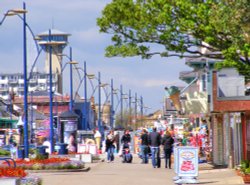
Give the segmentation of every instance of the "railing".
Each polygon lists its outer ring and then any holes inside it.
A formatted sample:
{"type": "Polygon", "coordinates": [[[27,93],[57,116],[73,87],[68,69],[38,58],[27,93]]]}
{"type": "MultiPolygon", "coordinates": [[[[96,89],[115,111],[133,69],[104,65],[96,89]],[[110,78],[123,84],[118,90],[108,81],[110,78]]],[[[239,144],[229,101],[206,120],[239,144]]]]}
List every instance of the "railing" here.
{"type": "Polygon", "coordinates": [[[11,161],[12,161],[15,169],[16,167],[16,162],[14,161],[15,160],[9,157],[0,157],[0,160],[6,161],[6,162],[10,168],[11,166],[10,160],[11,161]]]}

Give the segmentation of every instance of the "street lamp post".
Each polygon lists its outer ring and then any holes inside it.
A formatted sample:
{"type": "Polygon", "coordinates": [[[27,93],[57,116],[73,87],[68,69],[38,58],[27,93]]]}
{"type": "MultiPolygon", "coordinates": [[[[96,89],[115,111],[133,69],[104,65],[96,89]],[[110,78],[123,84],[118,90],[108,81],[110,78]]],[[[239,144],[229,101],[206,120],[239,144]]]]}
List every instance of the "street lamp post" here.
{"type": "MultiPolygon", "coordinates": [[[[70,106],[70,111],[72,111],[73,105],[73,80],[72,67],[72,63],[70,63],[70,106]]],[[[70,57],[69,55],[70,59],[70,62],[72,61],[72,49],[70,46],[70,57]]]]}
{"type": "Polygon", "coordinates": [[[120,85],[120,99],[121,105],[120,103],[121,109],[121,125],[123,125],[123,92],[122,85],[120,85]]]}
{"type": "Polygon", "coordinates": [[[98,127],[99,131],[101,131],[102,133],[101,124],[102,120],[101,119],[102,115],[101,110],[101,75],[99,71],[98,73],[98,127]]]}
{"type": "Polygon", "coordinates": [[[141,108],[140,106],[141,110],[140,108],[141,114],[141,126],[143,126],[143,106],[144,108],[143,101],[143,97],[141,95],[140,100],[141,108]]]}
{"type": "MultiPolygon", "coordinates": [[[[66,63],[65,64],[62,68],[62,72],[61,70],[62,73],[66,67],[67,64],[70,64],[70,97],[69,110],[72,111],[74,102],[73,97],[73,65],[79,64],[78,63],[77,61],[73,61],[72,53],[72,49],[70,46],[70,52],[69,56],[64,54],[58,54],[58,56],[63,56],[68,57],[66,58],[70,61],[66,63]]],[[[56,41],[55,44],[57,43],[56,41]]]]}
{"type": "Polygon", "coordinates": [[[113,92],[114,94],[113,90],[114,92],[113,83],[113,79],[111,79],[111,100],[110,115],[110,125],[113,130],[114,126],[114,105],[113,107],[114,101],[114,97],[113,92]]]}
{"type": "MultiPolygon", "coordinates": [[[[90,129],[89,120],[89,116],[88,118],[89,113],[88,106],[87,84],[87,78],[91,79],[95,77],[92,75],[88,75],[87,72],[87,68],[86,61],[84,61],[84,68],[78,67],[76,68],[80,79],[80,82],[77,88],[76,92],[77,94],[81,86],[82,82],[84,82],[84,101],[83,118],[83,130],[85,130],[90,129]],[[81,76],[78,70],[82,70],[84,74],[83,79],[81,76]]],[[[93,90],[94,92],[94,88],[92,84],[91,83],[93,90]]],[[[91,80],[90,82],[92,83],[91,80]]]]}
{"type": "Polygon", "coordinates": [[[34,112],[33,105],[33,91],[30,92],[31,96],[31,104],[30,102],[31,107],[30,105],[31,110],[31,114],[30,127],[30,143],[33,143],[33,137],[34,133],[33,126],[33,110],[34,112]]]}
{"type": "Polygon", "coordinates": [[[137,93],[135,93],[135,118],[134,116],[135,123],[136,125],[137,119],[137,93]]]}
{"type": "MultiPolygon", "coordinates": [[[[50,102],[49,106],[50,110],[50,143],[51,149],[50,147],[51,151],[49,152],[53,153],[54,149],[54,136],[53,119],[53,97],[52,76],[52,47],[50,43],[49,48],[49,88],[50,86],[49,92],[49,96],[50,102]]],[[[51,44],[51,31],[49,28],[49,41],[51,44]]]]}
{"type": "MultiPolygon", "coordinates": [[[[29,153],[29,149],[28,132],[28,109],[27,94],[28,90],[27,75],[27,49],[26,32],[26,14],[27,13],[23,13],[23,67],[24,89],[24,157],[27,158],[28,158],[29,153]]],[[[23,10],[26,12],[26,5],[27,4],[23,3],[23,10]]]]}
{"type": "Polygon", "coordinates": [[[89,111],[88,110],[87,101],[88,103],[87,99],[88,101],[87,96],[87,70],[86,61],[84,61],[84,130],[90,129],[88,122],[89,121],[88,118],[89,111]]]}
{"type": "Polygon", "coordinates": [[[132,112],[131,103],[132,96],[131,98],[131,90],[129,90],[129,123],[131,127],[132,112]]]}

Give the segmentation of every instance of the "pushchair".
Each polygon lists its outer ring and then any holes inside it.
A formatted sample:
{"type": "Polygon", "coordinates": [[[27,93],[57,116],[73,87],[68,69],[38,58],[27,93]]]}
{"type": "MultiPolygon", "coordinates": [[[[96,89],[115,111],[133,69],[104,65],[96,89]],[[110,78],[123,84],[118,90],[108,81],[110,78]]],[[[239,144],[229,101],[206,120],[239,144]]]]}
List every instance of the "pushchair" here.
{"type": "Polygon", "coordinates": [[[122,155],[123,160],[121,161],[124,163],[132,163],[133,157],[130,151],[130,149],[128,144],[124,144],[123,146],[122,155]]]}

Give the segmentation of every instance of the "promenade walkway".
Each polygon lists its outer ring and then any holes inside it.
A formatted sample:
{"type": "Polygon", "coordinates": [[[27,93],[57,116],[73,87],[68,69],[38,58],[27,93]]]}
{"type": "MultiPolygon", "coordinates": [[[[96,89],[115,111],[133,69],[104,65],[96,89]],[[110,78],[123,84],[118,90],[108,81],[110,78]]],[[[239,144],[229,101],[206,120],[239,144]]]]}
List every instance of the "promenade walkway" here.
{"type": "MultiPolygon", "coordinates": [[[[37,173],[38,176],[42,177],[43,181],[43,185],[174,185],[172,178],[175,174],[173,169],[157,168],[152,168],[151,164],[140,164],[141,160],[135,157],[133,163],[129,164],[121,163],[121,159],[117,157],[114,163],[109,163],[105,162],[86,164],[87,167],[90,167],[90,170],[86,172],[65,172],[43,173],[37,173]]],[[[234,185],[243,184],[241,177],[235,175],[234,170],[226,169],[217,169],[213,170],[201,170],[198,179],[200,184],[215,185],[230,184],[234,185]]],[[[164,164],[163,160],[161,164],[164,164]]]]}

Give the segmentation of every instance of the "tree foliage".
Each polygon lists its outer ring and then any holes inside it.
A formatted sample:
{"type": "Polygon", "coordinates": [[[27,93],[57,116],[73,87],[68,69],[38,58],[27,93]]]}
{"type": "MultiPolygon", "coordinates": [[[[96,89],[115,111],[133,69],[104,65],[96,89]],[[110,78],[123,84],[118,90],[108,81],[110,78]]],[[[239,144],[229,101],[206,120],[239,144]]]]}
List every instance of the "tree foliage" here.
{"type": "Polygon", "coordinates": [[[114,0],[103,9],[101,17],[96,20],[101,32],[112,34],[112,42],[114,43],[106,48],[106,56],[120,56],[124,57],[131,56],[140,56],[143,58],[149,58],[155,55],[159,55],[163,57],[179,56],[180,57],[207,57],[224,61],[220,63],[221,67],[228,66],[235,66],[241,69],[248,69],[250,65],[249,55],[250,47],[250,5],[249,0],[242,0],[238,1],[230,0],[114,0]],[[207,53],[201,52],[201,48],[209,50],[207,53]]]}

